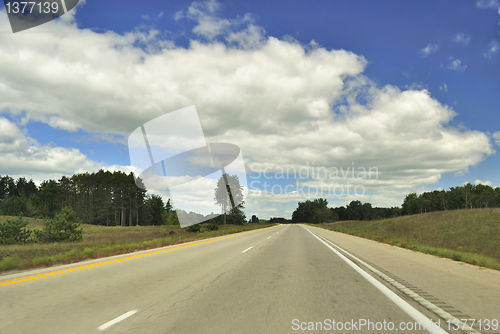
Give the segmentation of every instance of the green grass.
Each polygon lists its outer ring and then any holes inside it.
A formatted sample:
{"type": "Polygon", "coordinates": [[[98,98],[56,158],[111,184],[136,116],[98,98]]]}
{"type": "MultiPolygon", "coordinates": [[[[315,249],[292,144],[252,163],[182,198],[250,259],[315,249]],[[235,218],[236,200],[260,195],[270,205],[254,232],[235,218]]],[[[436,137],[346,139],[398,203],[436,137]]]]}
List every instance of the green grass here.
{"type": "Polygon", "coordinates": [[[378,241],[413,250],[493,269],[500,270],[500,207],[491,209],[477,209],[444,211],[413,215],[375,221],[345,221],[326,224],[321,224],[324,228],[378,241]]]}
{"type": "MultiPolygon", "coordinates": [[[[87,259],[97,258],[147,249],[171,245],[246,231],[273,226],[269,224],[251,224],[242,226],[234,225],[220,225],[218,231],[209,231],[204,228],[198,233],[191,233],[177,226],[164,225],[158,226],[108,227],[82,224],[83,230],[83,241],[74,243],[33,244],[19,245],[0,245],[0,271],[51,266],[57,264],[73,263],[87,259]]],[[[28,229],[41,229],[43,225],[43,220],[29,219],[28,229]]],[[[0,222],[7,218],[0,215],[0,222]]]]}

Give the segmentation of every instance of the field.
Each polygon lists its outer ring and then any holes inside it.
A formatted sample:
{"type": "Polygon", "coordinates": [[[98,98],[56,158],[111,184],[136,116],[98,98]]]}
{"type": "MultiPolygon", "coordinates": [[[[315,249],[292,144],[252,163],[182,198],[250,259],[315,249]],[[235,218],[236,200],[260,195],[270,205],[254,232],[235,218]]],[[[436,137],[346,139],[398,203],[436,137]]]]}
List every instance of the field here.
{"type": "MultiPolygon", "coordinates": [[[[71,263],[89,259],[102,257],[176,244],[250,230],[272,226],[268,224],[249,224],[244,226],[234,225],[220,225],[218,231],[207,231],[205,227],[198,233],[191,233],[177,226],[166,225],[160,226],[108,227],[82,224],[83,230],[83,241],[74,243],[34,244],[0,246],[0,271],[51,266],[57,264],[71,263]]],[[[29,220],[28,229],[41,229],[44,221],[31,218],[24,218],[29,220]]],[[[4,221],[7,217],[0,216],[0,222],[4,221]]]]}
{"type": "Polygon", "coordinates": [[[494,269],[500,270],[500,208],[486,209],[457,210],[434,212],[374,221],[345,221],[319,225],[324,228],[357,236],[370,239],[421,252],[494,269]]]}

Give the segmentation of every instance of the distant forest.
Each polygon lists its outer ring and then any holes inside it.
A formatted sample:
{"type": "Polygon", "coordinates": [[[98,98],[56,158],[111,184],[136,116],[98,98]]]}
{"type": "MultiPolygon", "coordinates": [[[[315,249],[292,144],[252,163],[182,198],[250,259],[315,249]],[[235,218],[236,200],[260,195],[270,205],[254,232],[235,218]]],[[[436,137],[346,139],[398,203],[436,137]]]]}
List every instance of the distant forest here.
{"type": "MultiPolygon", "coordinates": [[[[51,218],[65,207],[72,208],[82,223],[110,226],[159,225],[179,225],[177,215],[169,199],[165,204],[159,195],[146,195],[147,191],[136,186],[134,173],[113,172],[101,170],[95,173],[76,174],[68,178],[64,176],[58,181],[50,180],[44,181],[38,186],[31,180],[20,178],[16,180],[8,176],[0,176],[0,215],[23,216],[39,218],[51,218]]],[[[419,195],[411,193],[406,196],[401,207],[374,207],[369,203],[363,203],[356,200],[345,206],[330,208],[326,199],[316,199],[298,203],[297,209],[293,212],[291,220],[283,218],[272,218],[270,222],[288,223],[293,222],[317,223],[350,220],[374,220],[435,211],[496,207],[500,207],[500,189],[481,184],[473,185],[468,183],[462,186],[453,187],[448,190],[425,192],[419,195]]],[[[227,216],[229,224],[242,224],[245,220],[245,214],[239,209],[227,216]]],[[[201,216],[194,213],[189,213],[179,210],[181,214],[201,216]]]]}
{"type": "Polygon", "coordinates": [[[44,181],[38,186],[31,180],[23,178],[15,180],[8,176],[0,177],[0,214],[14,216],[20,215],[39,218],[51,218],[65,207],[72,208],[82,223],[111,226],[117,225],[124,226],[143,225],[178,224],[177,217],[169,200],[165,205],[160,195],[146,195],[146,190],[137,187],[133,173],[113,172],[101,170],[96,173],[90,173],[76,174],[69,178],[64,176],[58,181],[50,180],[44,181]]]}
{"type": "MultiPolygon", "coordinates": [[[[148,195],[145,187],[137,187],[133,173],[128,174],[117,171],[113,172],[101,170],[95,173],[86,173],[76,174],[68,178],[64,176],[58,181],[51,180],[43,181],[38,187],[33,181],[22,178],[15,180],[9,176],[0,177],[0,215],[33,217],[38,218],[52,218],[65,207],[72,209],[81,222],[87,224],[111,226],[162,225],[179,225],[178,214],[186,220],[194,222],[210,220],[217,225],[223,221],[219,214],[212,213],[206,216],[173,208],[173,203],[169,200],[164,204],[162,197],[154,194],[148,195]]],[[[246,222],[243,203],[229,211],[226,217],[226,223],[240,225],[246,222]]]]}
{"type": "Polygon", "coordinates": [[[292,214],[292,222],[296,222],[318,223],[351,220],[373,220],[437,211],[466,209],[477,208],[500,207],[500,188],[493,188],[489,186],[480,184],[474,185],[468,183],[462,186],[452,187],[447,191],[442,190],[440,191],[425,192],[419,195],[415,193],[411,193],[406,196],[401,207],[394,207],[388,208],[378,207],[374,207],[369,203],[363,203],[357,200],[351,201],[349,205],[332,208],[328,208],[326,199],[309,200],[298,204],[298,208],[292,214]]]}

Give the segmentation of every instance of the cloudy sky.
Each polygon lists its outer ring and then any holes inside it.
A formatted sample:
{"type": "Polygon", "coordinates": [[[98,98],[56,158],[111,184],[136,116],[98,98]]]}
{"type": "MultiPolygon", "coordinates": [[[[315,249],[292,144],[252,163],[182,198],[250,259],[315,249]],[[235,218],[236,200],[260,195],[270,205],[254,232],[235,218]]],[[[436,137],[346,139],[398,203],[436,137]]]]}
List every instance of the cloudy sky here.
{"type": "MultiPolygon", "coordinates": [[[[352,1],[348,0],[307,2],[301,1],[194,2],[147,0],[88,0],[59,19],[13,35],[4,6],[0,11],[0,175],[31,178],[36,181],[100,169],[132,171],[127,142],[129,135],[142,124],[154,118],[195,104],[207,143],[234,143],[240,147],[246,169],[249,189],[245,212],[264,218],[272,216],[290,216],[298,201],[325,196],[332,206],[344,205],[355,199],[378,206],[399,206],[408,192],[443,189],[469,182],[500,186],[498,147],[500,140],[500,2],[495,0],[352,1]]],[[[187,200],[180,197],[173,205],[182,209],[187,200]]]]}

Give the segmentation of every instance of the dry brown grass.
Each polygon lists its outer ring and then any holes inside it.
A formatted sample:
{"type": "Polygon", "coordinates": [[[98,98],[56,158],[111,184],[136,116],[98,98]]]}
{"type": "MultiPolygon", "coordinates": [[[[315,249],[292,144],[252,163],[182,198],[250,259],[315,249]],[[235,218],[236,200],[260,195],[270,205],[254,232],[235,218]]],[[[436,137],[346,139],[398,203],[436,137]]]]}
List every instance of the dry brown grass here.
{"type": "MultiPolygon", "coordinates": [[[[36,267],[44,267],[56,264],[72,263],[88,259],[126,253],[134,251],[165,246],[213,237],[272,226],[268,224],[252,224],[243,226],[233,225],[220,225],[218,231],[207,231],[204,227],[200,233],[191,233],[177,226],[164,225],[160,226],[108,227],[82,224],[83,230],[83,241],[76,243],[33,244],[0,246],[0,271],[12,269],[24,269],[36,267]]],[[[43,220],[28,218],[30,222],[28,228],[33,229],[42,228],[43,220]]],[[[6,217],[0,217],[0,221],[4,221],[6,217]]]]}
{"type": "Polygon", "coordinates": [[[456,260],[500,270],[500,208],[442,211],[394,218],[375,221],[347,221],[324,224],[325,228],[407,248],[456,260]]]}

